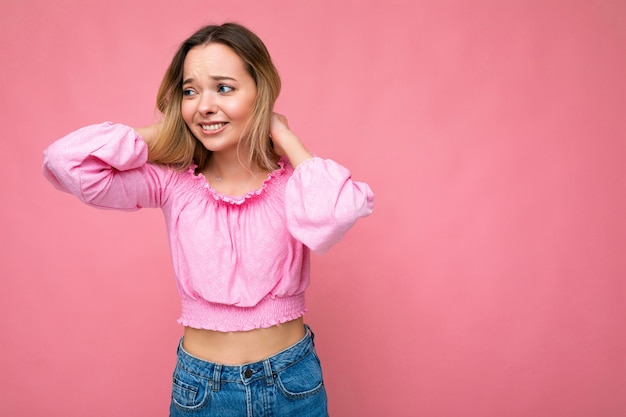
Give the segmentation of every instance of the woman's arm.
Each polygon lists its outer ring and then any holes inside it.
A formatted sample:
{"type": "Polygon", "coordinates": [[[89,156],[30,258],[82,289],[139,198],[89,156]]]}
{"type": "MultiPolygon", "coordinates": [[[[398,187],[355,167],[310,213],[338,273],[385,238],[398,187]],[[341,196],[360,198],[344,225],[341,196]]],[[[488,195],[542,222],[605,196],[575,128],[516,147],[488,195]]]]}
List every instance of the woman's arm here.
{"type": "Polygon", "coordinates": [[[164,199],[164,190],[171,173],[167,168],[147,164],[148,149],[145,142],[132,127],[107,122],[82,128],[69,134],[53,143],[44,151],[43,174],[56,188],[75,195],[82,201],[94,207],[124,210],[135,210],[142,207],[160,207],[164,199]]]}
{"type": "Polygon", "coordinates": [[[302,142],[289,128],[285,116],[274,114],[271,127],[271,134],[275,149],[281,155],[286,155],[294,168],[294,172],[287,183],[286,192],[286,214],[288,227],[291,234],[315,252],[323,253],[340,240],[358,219],[372,213],[374,202],[374,194],[366,183],[353,181],[349,170],[334,161],[315,157],[306,149],[302,142]]]}

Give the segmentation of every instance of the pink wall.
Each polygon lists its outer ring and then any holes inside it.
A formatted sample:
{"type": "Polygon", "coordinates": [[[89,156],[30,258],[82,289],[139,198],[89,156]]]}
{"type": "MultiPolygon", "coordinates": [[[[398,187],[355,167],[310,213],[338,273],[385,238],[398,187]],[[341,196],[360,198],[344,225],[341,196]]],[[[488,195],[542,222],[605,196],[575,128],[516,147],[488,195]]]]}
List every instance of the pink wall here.
{"type": "Polygon", "coordinates": [[[175,324],[179,307],[171,271],[164,224],[158,211],[124,213],[96,211],[53,189],[40,174],[41,152],[51,141],[80,126],[109,119],[138,126],[154,119],[153,103],[157,85],[177,44],[202,24],[234,19],[251,27],[266,41],[282,74],[285,86],[278,108],[313,151],[351,166],[354,176],[370,183],[377,194],[376,214],[364,220],[329,254],[314,259],[314,280],[309,295],[309,322],[316,329],[334,416],[616,417],[626,415],[626,89],[626,4],[622,1],[426,1],[153,1],[3,0],[0,4],[0,69],[3,124],[1,194],[0,307],[1,345],[0,416],[166,416],[176,344],[182,330],[175,324]]]}

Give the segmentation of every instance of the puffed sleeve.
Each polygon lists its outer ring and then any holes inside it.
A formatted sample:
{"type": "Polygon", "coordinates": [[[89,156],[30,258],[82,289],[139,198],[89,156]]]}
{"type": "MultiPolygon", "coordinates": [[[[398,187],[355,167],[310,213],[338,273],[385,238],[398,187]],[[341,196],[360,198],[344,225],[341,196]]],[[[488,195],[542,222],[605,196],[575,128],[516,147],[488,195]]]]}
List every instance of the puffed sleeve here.
{"type": "Polygon", "coordinates": [[[165,182],[170,174],[167,168],[147,163],[148,148],[146,144],[133,128],[124,125],[107,122],[100,124],[88,126],[71,133],[55,142],[44,151],[43,174],[57,189],[73,194],[85,203],[102,209],[135,210],[144,207],[160,207],[165,197],[163,191],[165,182]]]}
{"type": "Polygon", "coordinates": [[[374,206],[374,194],[366,183],[353,181],[349,170],[334,161],[317,157],[313,157],[301,163],[295,170],[287,183],[285,196],[287,225],[291,234],[312,250],[318,253],[324,253],[333,245],[341,240],[344,235],[352,226],[358,218],[371,214],[374,206]]]}

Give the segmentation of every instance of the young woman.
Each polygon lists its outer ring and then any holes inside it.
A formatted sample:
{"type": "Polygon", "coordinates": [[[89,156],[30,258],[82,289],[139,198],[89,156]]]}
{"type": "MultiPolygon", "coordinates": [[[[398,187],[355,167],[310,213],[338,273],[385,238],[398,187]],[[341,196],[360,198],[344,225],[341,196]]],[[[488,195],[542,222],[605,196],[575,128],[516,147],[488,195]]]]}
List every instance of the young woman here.
{"type": "Polygon", "coordinates": [[[280,78],[262,41],[241,25],[230,23],[202,28],[180,45],[158,90],[157,105],[163,117],[156,125],[135,129],[120,124],[106,123],[85,127],[55,142],[44,153],[44,175],[59,189],[76,195],[80,200],[95,207],[124,210],[152,207],[162,208],[166,221],[177,284],[181,298],[184,333],[178,348],[178,361],[173,377],[170,416],[327,416],[327,402],[319,361],[314,349],[313,334],[303,321],[305,309],[304,293],[309,283],[310,250],[323,253],[339,240],[358,218],[372,213],[373,195],[368,185],[352,180],[348,170],[337,163],[313,156],[288,126],[284,116],[273,113],[273,107],[280,90],[280,78]]]}

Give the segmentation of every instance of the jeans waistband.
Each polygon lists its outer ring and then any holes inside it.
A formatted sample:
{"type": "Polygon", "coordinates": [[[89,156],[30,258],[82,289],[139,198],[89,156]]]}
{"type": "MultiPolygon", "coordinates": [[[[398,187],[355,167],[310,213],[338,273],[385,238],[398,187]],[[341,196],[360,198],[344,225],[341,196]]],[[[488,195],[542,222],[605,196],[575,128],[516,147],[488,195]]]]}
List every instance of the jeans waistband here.
{"type": "Polygon", "coordinates": [[[182,343],[183,339],[180,340],[177,353],[178,357],[178,361],[177,366],[180,366],[188,372],[207,379],[214,380],[213,389],[219,389],[219,383],[230,382],[241,382],[247,384],[261,378],[272,379],[275,372],[279,372],[305,357],[314,348],[314,335],[309,326],[305,325],[306,333],[302,339],[290,347],[264,360],[256,362],[239,365],[224,365],[204,360],[193,356],[184,350],[182,343]]]}

